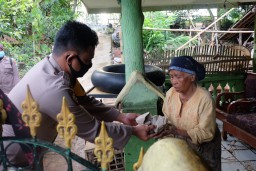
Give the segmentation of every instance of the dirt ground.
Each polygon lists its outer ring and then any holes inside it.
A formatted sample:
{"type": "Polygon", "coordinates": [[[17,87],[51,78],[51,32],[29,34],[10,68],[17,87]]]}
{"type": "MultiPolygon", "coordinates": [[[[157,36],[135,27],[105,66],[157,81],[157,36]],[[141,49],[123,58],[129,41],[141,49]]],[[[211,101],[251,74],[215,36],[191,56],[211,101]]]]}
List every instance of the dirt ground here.
{"type": "MultiPolygon", "coordinates": [[[[111,35],[107,35],[103,33],[98,33],[99,39],[99,44],[96,49],[95,52],[95,56],[93,60],[93,65],[91,69],[85,74],[85,76],[79,79],[84,89],[87,91],[93,86],[91,82],[91,75],[95,69],[112,63],[112,58],[113,58],[111,53],[111,35]]],[[[44,170],[47,171],[67,170],[66,162],[63,157],[59,156],[58,154],[54,153],[51,152],[46,155],[44,161],[44,170]]],[[[72,146],[71,151],[75,153],[84,158],[85,156],[85,150],[93,147],[93,144],[91,144],[87,142],[85,147],[85,141],[79,137],[75,137],[75,138],[72,142],[72,146]]],[[[85,168],[83,167],[77,163],[73,162],[73,171],[79,171],[83,169],[85,168]]],[[[56,137],[55,144],[64,147],[64,139],[63,141],[60,137],[56,137]]],[[[110,102],[107,103],[111,103],[111,100],[110,102]]]]}

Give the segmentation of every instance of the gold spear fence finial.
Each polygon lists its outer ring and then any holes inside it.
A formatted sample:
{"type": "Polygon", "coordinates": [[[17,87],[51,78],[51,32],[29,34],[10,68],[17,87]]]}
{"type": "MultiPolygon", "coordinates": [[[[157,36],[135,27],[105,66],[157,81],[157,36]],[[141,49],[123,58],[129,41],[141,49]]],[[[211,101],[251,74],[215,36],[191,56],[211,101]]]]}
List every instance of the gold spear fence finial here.
{"type": "Polygon", "coordinates": [[[27,94],[25,99],[22,104],[23,113],[22,114],[22,119],[25,123],[30,129],[30,133],[32,137],[36,137],[36,130],[38,126],[39,128],[41,121],[42,118],[41,114],[38,109],[38,105],[36,101],[33,98],[31,94],[31,92],[29,87],[27,84],[27,94]]]}
{"type": "Polygon", "coordinates": [[[107,132],[106,129],[104,121],[102,121],[101,126],[101,128],[99,136],[95,138],[95,142],[96,146],[94,150],[94,153],[97,159],[97,161],[101,163],[101,166],[102,170],[107,170],[108,163],[109,163],[113,160],[114,154],[113,142],[112,138],[109,137],[107,132]]]}
{"type": "Polygon", "coordinates": [[[4,105],[2,99],[0,99],[0,138],[2,134],[2,124],[4,124],[7,117],[7,114],[4,108],[4,105]]]}
{"type": "Polygon", "coordinates": [[[62,103],[62,107],[61,112],[57,115],[57,119],[59,123],[58,123],[57,127],[57,131],[62,139],[63,138],[64,138],[65,144],[66,147],[71,148],[71,142],[74,138],[77,132],[77,127],[75,123],[75,117],[73,113],[71,113],[68,107],[68,105],[65,97],[63,97],[62,103]]]}
{"type": "Polygon", "coordinates": [[[144,155],[144,149],[142,146],[141,148],[138,160],[136,163],[134,163],[133,167],[134,171],[137,171],[142,164],[143,159],[144,155]]]}

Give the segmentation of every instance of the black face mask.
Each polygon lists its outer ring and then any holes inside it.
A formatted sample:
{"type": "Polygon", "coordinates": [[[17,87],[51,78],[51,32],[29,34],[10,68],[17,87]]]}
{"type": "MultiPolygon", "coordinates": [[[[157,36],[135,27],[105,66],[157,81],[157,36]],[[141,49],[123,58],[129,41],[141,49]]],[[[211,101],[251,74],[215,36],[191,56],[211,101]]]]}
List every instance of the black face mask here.
{"type": "Polygon", "coordinates": [[[69,67],[71,71],[72,76],[75,78],[81,77],[92,67],[92,63],[88,64],[84,64],[81,59],[77,56],[75,57],[78,59],[80,66],[80,70],[78,71],[74,70],[71,64],[69,64],[69,67]]]}

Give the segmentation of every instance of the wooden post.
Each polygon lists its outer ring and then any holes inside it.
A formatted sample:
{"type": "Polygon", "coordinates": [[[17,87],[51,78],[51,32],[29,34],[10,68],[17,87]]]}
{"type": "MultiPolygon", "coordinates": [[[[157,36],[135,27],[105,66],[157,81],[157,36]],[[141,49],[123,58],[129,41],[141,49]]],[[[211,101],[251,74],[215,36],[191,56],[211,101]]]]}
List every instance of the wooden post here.
{"type": "Polygon", "coordinates": [[[242,45],[242,33],[239,33],[239,41],[238,39],[239,45],[243,46],[242,45]]]}

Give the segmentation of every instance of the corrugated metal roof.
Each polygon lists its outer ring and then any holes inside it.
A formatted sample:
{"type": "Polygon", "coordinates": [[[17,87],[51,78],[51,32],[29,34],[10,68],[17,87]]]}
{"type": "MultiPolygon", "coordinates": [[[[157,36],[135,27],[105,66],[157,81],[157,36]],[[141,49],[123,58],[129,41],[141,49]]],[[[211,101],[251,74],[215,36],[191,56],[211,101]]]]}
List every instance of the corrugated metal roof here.
{"type": "MultiPolygon", "coordinates": [[[[256,12],[256,8],[254,7],[253,7],[238,21],[232,26],[227,30],[236,31],[245,31],[243,30],[250,31],[254,31],[254,23],[256,12]]],[[[219,40],[236,43],[238,42],[239,34],[237,33],[225,33],[221,36],[220,36],[219,40]]],[[[242,40],[244,41],[248,39],[248,37],[252,34],[242,34],[242,40]]]]}

